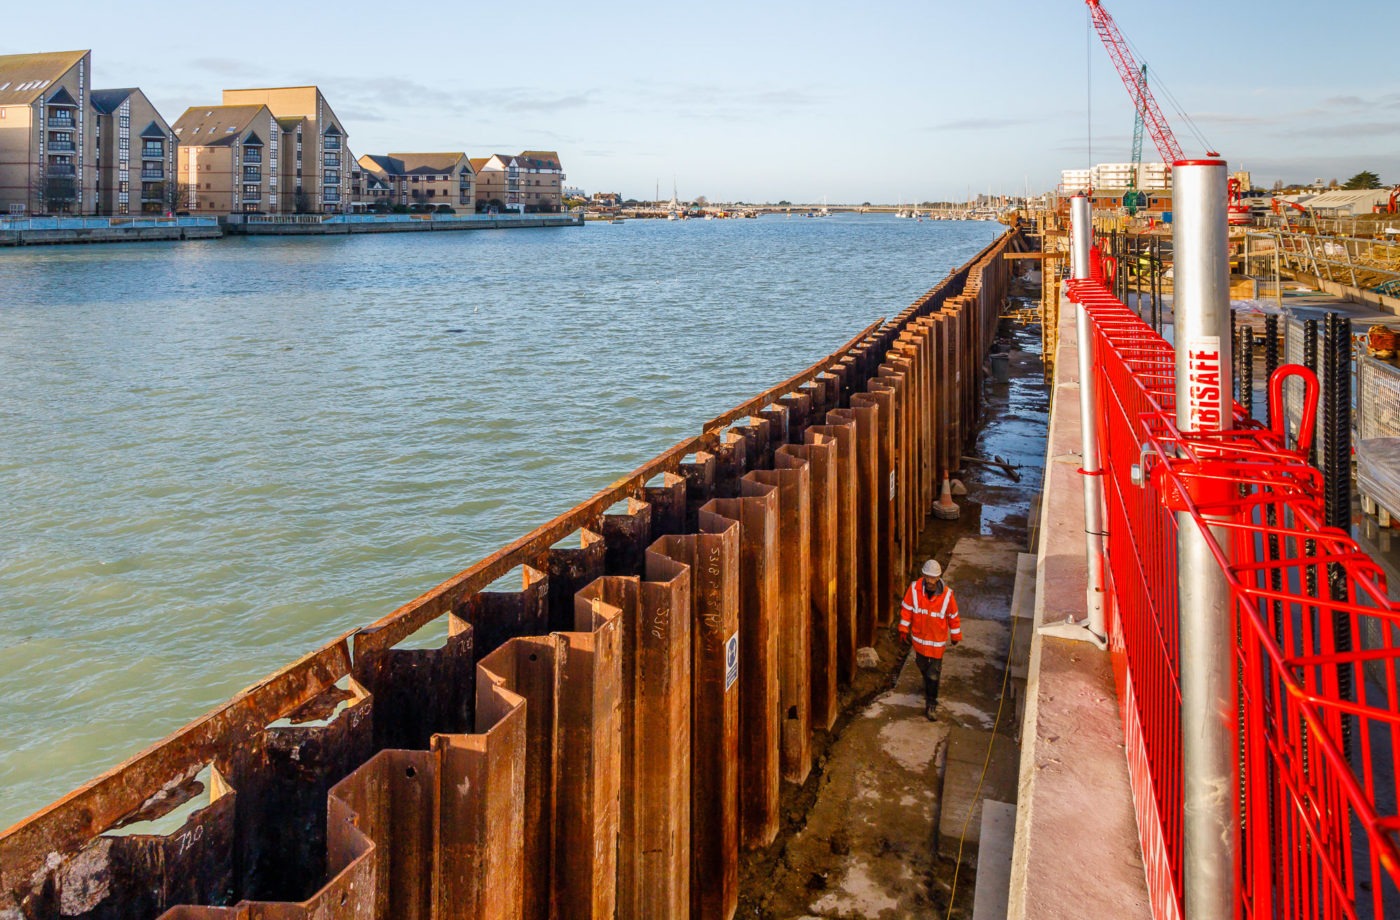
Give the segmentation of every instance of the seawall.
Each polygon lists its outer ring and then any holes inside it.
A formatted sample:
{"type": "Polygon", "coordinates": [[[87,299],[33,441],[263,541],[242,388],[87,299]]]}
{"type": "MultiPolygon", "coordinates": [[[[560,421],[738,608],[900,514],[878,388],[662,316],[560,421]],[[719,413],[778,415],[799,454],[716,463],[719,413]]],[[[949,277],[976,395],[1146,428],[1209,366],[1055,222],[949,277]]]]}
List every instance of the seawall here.
{"type": "Polygon", "coordinates": [[[890,624],[929,508],[976,426],[983,362],[1006,297],[1006,251],[1025,245],[1014,232],[999,239],[892,320],[878,320],[811,367],[700,426],[700,430],[581,504],[367,626],[341,636],[0,835],[0,917],[35,920],[71,915],[147,918],[546,916],[556,907],[574,916],[733,916],[739,850],[766,846],[777,834],[781,784],[799,782],[811,768],[811,731],[832,724],[834,691],[855,669],[856,651],[890,624]],[[449,637],[437,649],[402,648],[421,628],[446,621],[449,637]],[[174,825],[146,823],[176,809],[174,825]]]}

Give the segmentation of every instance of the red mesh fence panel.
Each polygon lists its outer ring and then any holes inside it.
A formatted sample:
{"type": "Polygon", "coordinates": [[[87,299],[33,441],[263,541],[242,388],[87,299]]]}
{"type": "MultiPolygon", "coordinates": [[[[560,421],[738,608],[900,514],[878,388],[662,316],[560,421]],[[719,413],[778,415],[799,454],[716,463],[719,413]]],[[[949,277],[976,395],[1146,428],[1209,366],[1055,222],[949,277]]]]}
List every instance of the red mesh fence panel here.
{"type": "Polygon", "coordinates": [[[1400,917],[1400,821],[1397,817],[1400,710],[1400,605],[1388,601],[1383,572],[1345,532],[1324,526],[1323,478],[1281,436],[1237,412],[1233,431],[1183,437],[1175,428],[1173,347],[1106,290],[1099,277],[1067,284],[1070,299],[1086,308],[1092,320],[1098,390],[1110,608],[1108,620],[1139,825],[1155,916],[1181,916],[1182,794],[1176,547],[1178,511],[1184,526],[1205,527],[1204,515],[1225,539],[1207,538],[1231,589],[1240,693],[1240,917],[1400,917]],[[1350,626],[1350,650],[1334,639],[1350,626]]]}

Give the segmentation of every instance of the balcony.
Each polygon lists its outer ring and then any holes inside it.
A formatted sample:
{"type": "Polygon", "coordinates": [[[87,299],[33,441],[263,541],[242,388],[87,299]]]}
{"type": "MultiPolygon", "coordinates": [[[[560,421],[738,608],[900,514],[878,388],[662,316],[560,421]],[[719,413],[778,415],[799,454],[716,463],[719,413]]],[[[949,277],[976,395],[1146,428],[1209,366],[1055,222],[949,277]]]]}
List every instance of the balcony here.
{"type": "Polygon", "coordinates": [[[261,152],[245,151],[242,162],[246,165],[262,165],[263,159],[261,152]]]}
{"type": "Polygon", "coordinates": [[[335,136],[326,136],[323,140],[323,148],[327,151],[337,151],[341,149],[341,145],[340,138],[335,136]]]}
{"type": "Polygon", "coordinates": [[[46,174],[51,177],[76,177],[76,170],[73,165],[55,164],[49,166],[46,171],[46,174]]]}
{"type": "Polygon", "coordinates": [[[48,151],[53,153],[68,152],[76,152],[76,144],[71,140],[49,140],[47,147],[48,151]]]}
{"type": "Polygon", "coordinates": [[[261,193],[253,194],[245,194],[242,197],[242,201],[246,204],[255,204],[261,202],[262,198],[261,193]]]}
{"type": "Polygon", "coordinates": [[[341,197],[338,189],[326,188],[323,193],[323,201],[327,203],[335,203],[340,201],[341,197]]]}
{"type": "Polygon", "coordinates": [[[141,154],[143,159],[164,159],[165,156],[163,147],[159,145],[151,146],[143,146],[141,154]]]}
{"type": "Polygon", "coordinates": [[[140,179],[160,180],[164,179],[164,169],[143,168],[140,173],[140,179]]]}
{"type": "Polygon", "coordinates": [[[323,160],[323,168],[338,168],[340,165],[340,158],[338,154],[325,154],[323,160]]]}
{"type": "Polygon", "coordinates": [[[52,129],[71,129],[75,127],[75,121],[71,113],[61,113],[50,111],[47,118],[46,125],[52,129]]]}
{"type": "Polygon", "coordinates": [[[248,182],[261,182],[262,175],[260,167],[245,167],[243,173],[243,181],[248,182]]]}

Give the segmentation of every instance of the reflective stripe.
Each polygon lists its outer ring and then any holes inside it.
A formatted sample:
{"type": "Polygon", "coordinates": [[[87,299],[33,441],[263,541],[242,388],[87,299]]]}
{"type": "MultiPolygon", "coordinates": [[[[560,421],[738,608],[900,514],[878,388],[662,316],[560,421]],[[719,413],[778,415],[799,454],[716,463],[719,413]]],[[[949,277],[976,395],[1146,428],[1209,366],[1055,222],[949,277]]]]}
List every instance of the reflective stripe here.
{"type": "Polygon", "coordinates": [[[927,640],[916,637],[912,637],[912,643],[933,647],[943,647],[947,645],[946,641],[927,640]]]}

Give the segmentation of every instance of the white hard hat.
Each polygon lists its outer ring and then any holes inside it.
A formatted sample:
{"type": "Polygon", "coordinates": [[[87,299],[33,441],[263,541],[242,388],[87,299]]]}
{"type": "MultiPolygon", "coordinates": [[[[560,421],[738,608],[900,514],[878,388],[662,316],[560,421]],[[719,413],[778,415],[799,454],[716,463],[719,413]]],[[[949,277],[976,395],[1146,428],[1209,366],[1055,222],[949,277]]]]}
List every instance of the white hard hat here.
{"type": "Polygon", "coordinates": [[[922,575],[932,578],[939,578],[943,572],[940,565],[935,559],[930,559],[924,563],[922,570],[922,575]]]}

